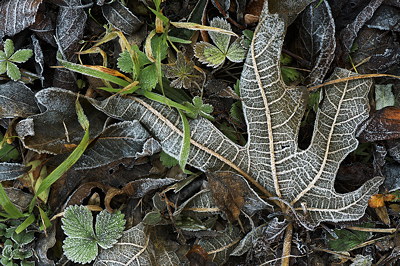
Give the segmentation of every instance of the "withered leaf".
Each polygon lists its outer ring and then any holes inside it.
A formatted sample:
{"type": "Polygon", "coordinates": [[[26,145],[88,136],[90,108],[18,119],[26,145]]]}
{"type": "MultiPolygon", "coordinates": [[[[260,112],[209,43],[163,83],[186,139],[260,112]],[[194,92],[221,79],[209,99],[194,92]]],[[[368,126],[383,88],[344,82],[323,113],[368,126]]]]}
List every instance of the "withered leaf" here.
{"type": "Polygon", "coordinates": [[[39,113],[39,109],[36,103],[35,99],[34,94],[31,89],[22,83],[18,82],[12,82],[12,81],[4,84],[0,84],[0,118],[7,118],[22,117],[24,118],[34,114],[39,113]]]}
{"type": "Polygon", "coordinates": [[[323,1],[317,8],[315,3],[311,4],[304,10],[299,18],[299,37],[296,42],[301,45],[296,45],[300,50],[300,54],[303,58],[307,58],[312,63],[313,67],[312,71],[308,76],[306,82],[308,85],[322,83],[323,80],[334,58],[335,54],[334,52],[336,47],[335,32],[335,26],[330,7],[327,1],[323,1]]]}
{"type": "Polygon", "coordinates": [[[5,35],[12,36],[18,33],[31,25],[35,22],[35,16],[40,4],[42,3],[42,0],[4,0],[0,2],[0,41],[5,35]]]}
{"type": "Polygon", "coordinates": [[[240,242],[232,252],[230,256],[240,256],[247,252],[254,244],[257,240],[261,239],[268,245],[272,244],[280,238],[288,224],[286,220],[280,221],[276,217],[268,222],[268,223],[252,229],[240,242]]]}
{"type": "Polygon", "coordinates": [[[378,7],[382,4],[383,0],[372,0],[357,16],[353,22],[349,24],[340,32],[341,52],[341,60],[345,61],[346,60],[354,41],[363,25],[371,18],[378,7]]]}
{"type": "MultiPolygon", "coordinates": [[[[66,145],[69,144],[78,144],[82,138],[84,131],[78,121],[75,109],[75,103],[77,95],[69,91],[56,88],[51,88],[42,90],[35,95],[36,99],[39,103],[48,109],[43,113],[31,116],[26,119],[19,122],[16,127],[16,131],[26,148],[42,153],[58,154],[65,153],[70,151],[66,145]]],[[[90,126],[90,135],[91,139],[95,138],[102,132],[104,124],[107,118],[105,115],[93,108],[85,97],[80,97],[80,102],[89,120],[90,126]]]]}
{"type": "Polygon", "coordinates": [[[393,194],[376,194],[372,196],[368,202],[369,207],[375,208],[384,207],[386,201],[392,201],[396,199],[396,196],[393,194]]]}
{"type": "MultiPolygon", "coordinates": [[[[255,32],[243,70],[240,83],[240,93],[242,100],[243,110],[248,130],[248,143],[244,146],[239,146],[231,141],[208,120],[199,118],[190,121],[191,142],[188,164],[206,172],[231,169],[236,171],[266,195],[280,198],[296,209],[306,206],[311,224],[315,226],[324,221],[340,221],[357,220],[363,215],[370,195],[375,194],[383,178],[375,178],[368,181],[356,191],[344,194],[337,193],[334,188],[334,181],[339,165],[350,152],[356,149],[358,143],[354,135],[358,125],[368,117],[368,102],[367,95],[372,84],[370,80],[353,80],[325,87],[322,103],[317,113],[313,138],[309,147],[305,150],[300,150],[297,143],[298,131],[305,108],[303,93],[300,88],[287,87],[281,79],[279,63],[285,28],[284,22],[275,14],[269,14],[265,4],[260,22],[255,32]]],[[[101,102],[91,101],[100,110],[117,119],[126,120],[139,119],[159,141],[164,151],[175,158],[179,158],[183,137],[182,123],[178,114],[171,108],[149,100],[133,97],[111,97],[101,102]]],[[[356,75],[344,69],[336,69],[330,79],[336,79],[356,75]]]]}
{"type": "Polygon", "coordinates": [[[18,178],[27,173],[27,171],[29,168],[24,165],[16,163],[7,163],[4,162],[0,163],[0,182],[8,180],[14,180],[18,178]]]}
{"type": "Polygon", "coordinates": [[[161,148],[157,141],[150,141],[150,136],[149,134],[138,121],[125,121],[119,123],[113,124],[104,129],[104,130],[96,140],[93,146],[86,150],[85,152],[74,166],[75,170],[81,170],[94,168],[109,164],[112,162],[125,158],[132,158],[137,159],[144,150],[146,148],[145,143],[152,143],[151,147],[147,147],[147,155],[152,155],[151,152],[159,152],[161,148]]]}
{"type": "MultiPolygon", "coordinates": [[[[81,0],[69,0],[66,4],[61,7],[57,18],[56,31],[56,42],[59,50],[63,55],[65,59],[71,62],[76,62],[76,57],[75,53],[78,49],[78,42],[83,38],[83,34],[87,18],[84,8],[78,8],[76,7],[82,5],[81,0]]],[[[71,90],[75,90],[75,74],[67,69],[61,68],[57,68],[55,71],[53,86],[71,90]]]]}
{"type": "Polygon", "coordinates": [[[391,107],[386,107],[373,113],[372,116],[361,125],[358,135],[359,140],[363,142],[372,142],[382,140],[388,140],[393,139],[400,138],[400,108],[389,106],[391,107]]]}
{"type": "Polygon", "coordinates": [[[107,21],[116,28],[120,30],[124,33],[129,35],[134,33],[139,30],[143,23],[140,19],[135,16],[132,12],[119,1],[113,1],[112,3],[106,4],[102,6],[102,12],[107,21]]]}
{"type": "Polygon", "coordinates": [[[236,173],[228,171],[219,171],[215,172],[207,173],[207,176],[209,184],[209,188],[213,197],[213,200],[218,207],[225,213],[230,221],[238,220],[241,210],[244,209],[245,205],[249,215],[251,215],[257,210],[265,208],[268,206],[257,206],[257,203],[263,202],[250,188],[245,180],[241,176],[236,173]]]}

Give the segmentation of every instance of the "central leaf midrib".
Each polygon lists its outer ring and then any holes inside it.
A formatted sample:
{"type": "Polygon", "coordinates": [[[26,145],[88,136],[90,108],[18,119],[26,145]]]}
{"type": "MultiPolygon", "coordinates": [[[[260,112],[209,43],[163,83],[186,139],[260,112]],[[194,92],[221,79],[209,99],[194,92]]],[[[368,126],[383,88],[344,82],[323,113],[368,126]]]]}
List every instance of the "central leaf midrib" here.
{"type": "MultiPolygon", "coordinates": [[[[269,141],[270,161],[271,173],[274,185],[276,196],[280,198],[282,197],[279,185],[279,181],[277,175],[276,164],[274,144],[274,139],[272,126],[271,119],[271,115],[268,100],[264,90],[260,75],[258,70],[257,63],[254,52],[255,52],[255,48],[254,48],[256,37],[254,37],[252,41],[251,48],[252,63],[254,68],[254,71],[256,78],[259,90],[263,100],[265,112],[265,115],[267,123],[268,137],[269,141]]],[[[266,45],[267,48],[275,39],[275,36],[271,37],[266,45]]],[[[249,135],[253,134],[249,131],[249,135]]],[[[261,26],[263,24],[260,22],[261,26]]],[[[256,32],[255,36],[257,35],[256,32]]]]}
{"type": "Polygon", "coordinates": [[[319,172],[316,174],[314,178],[304,190],[299,193],[296,197],[291,203],[292,206],[310,190],[314,187],[315,183],[319,180],[322,175],[324,169],[328,158],[330,144],[332,139],[333,132],[334,132],[337,119],[338,116],[341,111],[341,106],[347,91],[348,83],[349,82],[346,82],[341,98],[337,106],[336,112],[331,126],[326,145],[323,161],[321,164],[319,172]]]}

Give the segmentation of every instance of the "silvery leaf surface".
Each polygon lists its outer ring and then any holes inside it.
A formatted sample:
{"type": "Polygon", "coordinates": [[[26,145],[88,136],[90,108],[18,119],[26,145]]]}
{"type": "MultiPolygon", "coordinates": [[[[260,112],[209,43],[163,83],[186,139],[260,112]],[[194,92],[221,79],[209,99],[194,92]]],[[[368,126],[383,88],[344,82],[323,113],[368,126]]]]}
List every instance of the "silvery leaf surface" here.
{"type": "MultiPolygon", "coordinates": [[[[324,87],[322,103],[317,113],[314,131],[310,146],[305,150],[300,150],[297,143],[300,123],[305,109],[305,96],[301,88],[287,87],[281,79],[279,61],[284,37],[285,25],[278,15],[268,13],[266,4],[259,24],[255,31],[244,66],[240,83],[240,94],[242,99],[243,111],[248,131],[248,140],[245,146],[236,145],[231,141],[206,119],[201,118],[190,120],[191,144],[188,164],[206,172],[224,169],[235,170],[251,184],[268,196],[276,197],[287,203],[295,210],[307,209],[310,225],[315,226],[324,221],[331,221],[335,222],[359,219],[364,213],[369,197],[376,192],[383,179],[378,177],[368,181],[356,191],[344,194],[337,193],[334,188],[334,182],[339,165],[350,152],[356,149],[358,143],[354,135],[357,126],[367,118],[369,109],[367,95],[372,84],[369,79],[357,79],[324,87]]],[[[98,109],[115,118],[123,120],[140,120],[152,135],[159,139],[164,152],[178,159],[182,141],[182,124],[177,113],[170,107],[148,100],[132,97],[112,97],[100,102],[91,101],[98,109]]],[[[343,69],[336,69],[330,79],[349,77],[356,74],[343,69]]]]}

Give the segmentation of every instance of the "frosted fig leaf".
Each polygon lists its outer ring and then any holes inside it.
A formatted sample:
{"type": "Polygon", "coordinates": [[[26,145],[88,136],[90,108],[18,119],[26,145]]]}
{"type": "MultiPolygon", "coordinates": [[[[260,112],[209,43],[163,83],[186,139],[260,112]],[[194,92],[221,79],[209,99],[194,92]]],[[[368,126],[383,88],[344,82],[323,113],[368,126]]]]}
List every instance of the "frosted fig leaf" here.
{"type": "MultiPolygon", "coordinates": [[[[248,140],[246,146],[240,146],[232,142],[209,121],[200,117],[190,121],[191,137],[191,146],[187,164],[206,172],[230,169],[236,171],[261,192],[266,195],[275,197],[289,204],[293,210],[306,209],[311,227],[316,226],[323,221],[331,221],[335,222],[359,219],[364,213],[367,206],[368,198],[377,191],[383,180],[379,177],[370,180],[354,192],[339,195],[334,188],[334,180],[340,164],[349,153],[356,149],[358,143],[354,135],[357,126],[367,118],[369,109],[367,95],[372,84],[368,79],[353,80],[325,87],[322,103],[317,113],[314,131],[310,146],[305,150],[301,150],[297,143],[299,127],[305,108],[304,96],[300,88],[287,87],[281,79],[279,61],[284,37],[285,25],[278,15],[268,14],[268,9],[265,5],[245,62],[240,82],[240,94],[242,99],[243,111],[248,130],[248,140]]],[[[141,98],[117,96],[109,98],[101,102],[91,101],[98,109],[115,118],[123,120],[138,120],[146,126],[152,135],[159,139],[163,150],[173,157],[178,158],[183,136],[182,123],[177,113],[167,106],[141,98]]],[[[330,79],[336,79],[356,75],[344,69],[336,69],[330,79]]]]}

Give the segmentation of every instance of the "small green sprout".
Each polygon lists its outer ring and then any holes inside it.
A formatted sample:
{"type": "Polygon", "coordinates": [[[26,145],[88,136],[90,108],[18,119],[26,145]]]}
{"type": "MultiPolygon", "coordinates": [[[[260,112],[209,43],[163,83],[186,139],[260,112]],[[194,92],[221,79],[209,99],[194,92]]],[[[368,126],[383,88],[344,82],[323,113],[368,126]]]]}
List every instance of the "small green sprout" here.
{"type": "Polygon", "coordinates": [[[22,49],[15,51],[13,42],[11,39],[7,39],[4,43],[4,51],[0,50],[0,74],[6,73],[8,77],[15,81],[19,80],[21,77],[21,73],[16,63],[23,63],[27,61],[31,56],[32,58],[33,53],[31,49],[22,49]]]}

